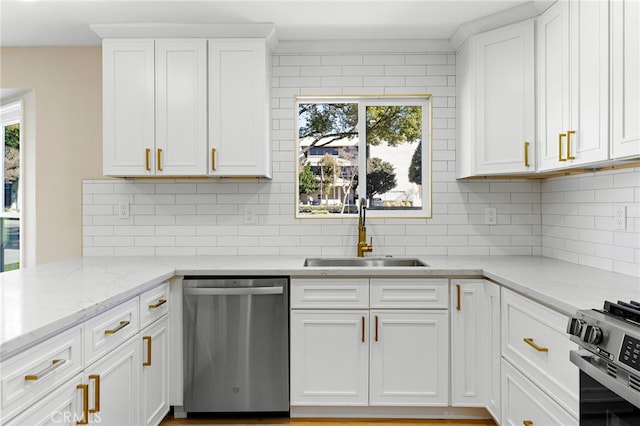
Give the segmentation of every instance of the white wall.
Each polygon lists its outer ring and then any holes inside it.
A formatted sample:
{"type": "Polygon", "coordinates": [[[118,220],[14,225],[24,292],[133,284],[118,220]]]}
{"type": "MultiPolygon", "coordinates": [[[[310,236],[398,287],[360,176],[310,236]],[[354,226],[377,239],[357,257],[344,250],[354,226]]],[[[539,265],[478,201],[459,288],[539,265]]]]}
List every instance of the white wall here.
{"type": "Polygon", "coordinates": [[[273,57],[272,139],[274,176],[272,181],[222,181],[216,180],[136,181],[90,180],[84,182],[84,255],[355,255],[357,232],[355,219],[294,219],[294,95],[341,94],[412,94],[429,93],[433,95],[433,218],[397,220],[368,219],[368,234],[373,237],[374,255],[543,255],[640,276],[639,210],[640,200],[640,170],[635,169],[545,180],[456,181],[455,173],[455,55],[450,53],[418,54],[315,54],[280,53],[273,57]],[[605,230],[613,203],[628,205],[628,229],[624,231],[605,230]],[[258,218],[258,225],[244,225],[242,214],[245,205],[255,206],[258,218]],[[118,220],[115,209],[119,199],[131,202],[131,218],[118,220]],[[484,225],[484,209],[489,206],[497,208],[498,225],[484,225]],[[625,186],[624,194],[611,188],[625,186]],[[577,219],[572,220],[563,214],[566,210],[577,219]]]}

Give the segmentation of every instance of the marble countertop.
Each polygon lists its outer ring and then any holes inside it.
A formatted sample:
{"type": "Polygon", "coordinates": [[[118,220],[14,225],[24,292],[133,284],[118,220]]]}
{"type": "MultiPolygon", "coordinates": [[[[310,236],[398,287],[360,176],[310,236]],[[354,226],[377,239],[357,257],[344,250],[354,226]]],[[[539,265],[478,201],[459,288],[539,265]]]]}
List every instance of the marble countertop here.
{"type": "Polygon", "coordinates": [[[136,295],[177,275],[282,275],[294,277],[312,276],[406,276],[485,277],[569,315],[579,309],[600,308],[605,300],[640,300],[640,278],[541,257],[513,256],[435,256],[419,258],[431,266],[424,268],[342,268],[303,267],[305,257],[287,256],[270,257],[266,256],[203,256],[196,257],[81,257],[0,274],[0,360],[5,358],[30,345],[136,295]]]}

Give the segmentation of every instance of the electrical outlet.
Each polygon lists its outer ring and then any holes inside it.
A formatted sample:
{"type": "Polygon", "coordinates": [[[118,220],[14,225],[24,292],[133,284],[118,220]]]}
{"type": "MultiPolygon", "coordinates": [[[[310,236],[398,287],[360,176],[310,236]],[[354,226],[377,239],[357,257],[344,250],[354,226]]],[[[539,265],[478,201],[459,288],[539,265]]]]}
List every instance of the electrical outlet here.
{"type": "Polygon", "coordinates": [[[255,207],[251,206],[245,206],[244,209],[244,224],[248,224],[252,225],[256,224],[256,212],[255,207]]]}
{"type": "Polygon", "coordinates": [[[616,206],[614,210],[615,229],[620,230],[625,230],[626,228],[626,207],[624,206],[616,206]]]}
{"type": "Polygon", "coordinates": [[[485,208],[485,224],[490,225],[496,225],[497,223],[497,212],[496,208],[485,208]]]}
{"type": "Polygon", "coordinates": [[[130,216],[129,207],[129,203],[127,202],[119,202],[118,205],[118,218],[123,219],[128,219],[130,216]]]}

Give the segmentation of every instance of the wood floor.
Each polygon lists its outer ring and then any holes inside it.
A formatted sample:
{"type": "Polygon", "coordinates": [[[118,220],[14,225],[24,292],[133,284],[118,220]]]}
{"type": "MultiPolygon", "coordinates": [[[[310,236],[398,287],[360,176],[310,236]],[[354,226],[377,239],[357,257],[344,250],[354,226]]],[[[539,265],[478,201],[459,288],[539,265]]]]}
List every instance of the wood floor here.
{"type": "Polygon", "coordinates": [[[213,425],[217,426],[228,425],[234,426],[255,425],[282,425],[305,426],[433,426],[437,425],[464,426],[496,426],[492,420],[411,420],[387,419],[300,419],[278,418],[252,419],[225,419],[200,417],[184,419],[175,419],[169,414],[160,425],[167,426],[190,425],[213,425]]]}

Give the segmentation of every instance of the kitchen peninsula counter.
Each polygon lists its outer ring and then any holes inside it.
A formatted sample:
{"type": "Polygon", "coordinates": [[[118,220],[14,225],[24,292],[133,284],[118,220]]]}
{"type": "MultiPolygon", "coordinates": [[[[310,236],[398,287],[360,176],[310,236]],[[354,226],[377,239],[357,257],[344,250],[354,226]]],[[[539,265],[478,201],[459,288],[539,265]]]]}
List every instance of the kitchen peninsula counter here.
{"type": "Polygon", "coordinates": [[[193,275],[276,276],[306,277],[313,276],[365,276],[486,278],[569,315],[579,309],[600,308],[605,300],[640,300],[640,278],[542,257],[516,256],[424,256],[418,257],[430,267],[379,267],[375,268],[323,267],[303,267],[305,257],[289,256],[206,256],[186,257],[80,257],[0,274],[0,360],[7,357],[46,338],[126,300],[175,276],[193,275]]]}

